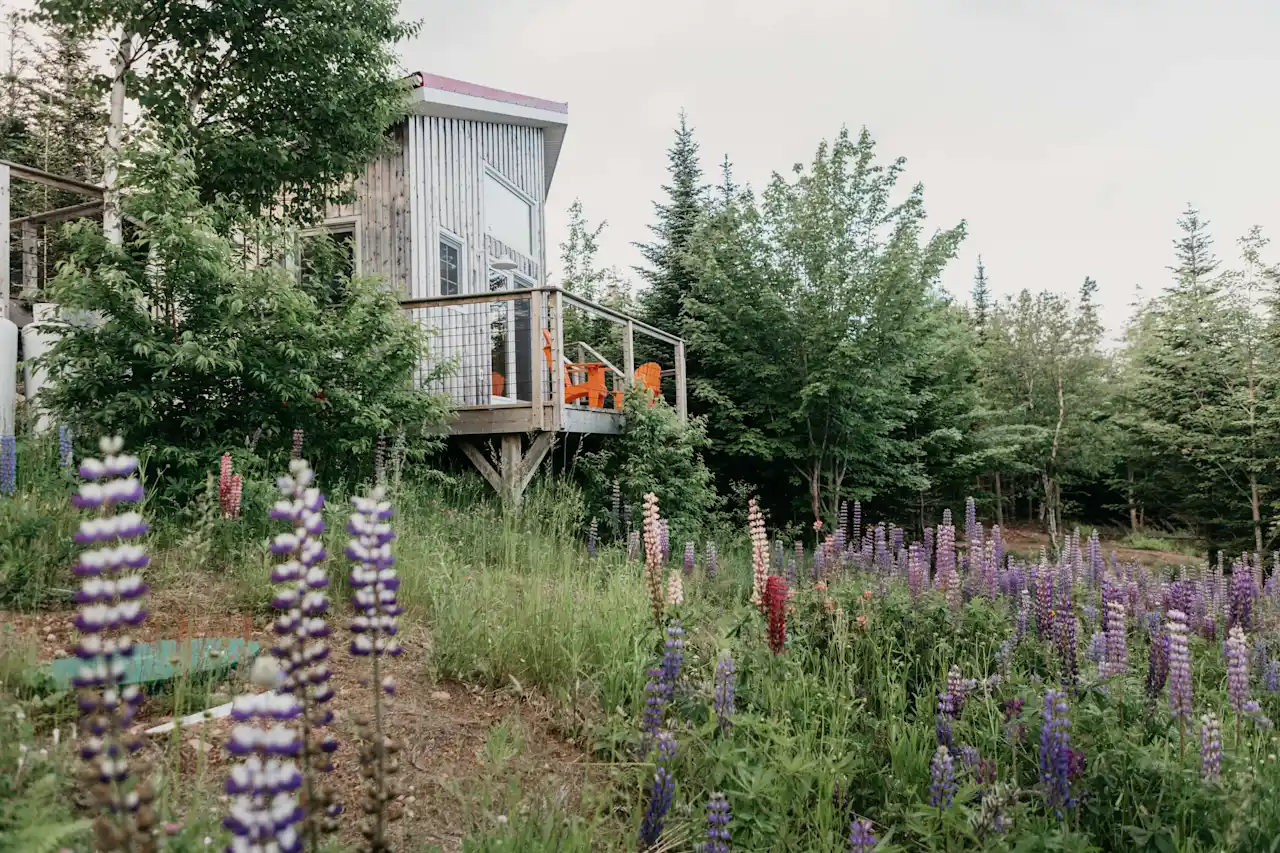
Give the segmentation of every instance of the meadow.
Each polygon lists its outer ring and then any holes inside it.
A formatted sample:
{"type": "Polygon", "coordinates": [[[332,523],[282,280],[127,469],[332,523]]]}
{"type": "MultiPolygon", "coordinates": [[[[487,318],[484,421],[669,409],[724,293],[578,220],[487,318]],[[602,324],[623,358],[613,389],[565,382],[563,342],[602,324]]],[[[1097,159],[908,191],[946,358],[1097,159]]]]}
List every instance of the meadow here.
{"type": "MultiPolygon", "coordinates": [[[[534,484],[521,511],[504,512],[476,479],[406,473],[389,481],[402,653],[385,664],[397,681],[385,724],[400,751],[386,840],[395,851],[1041,851],[1258,851],[1275,849],[1280,827],[1273,720],[1280,711],[1276,584],[1254,555],[1222,567],[1188,556],[1181,565],[1138,559],[1080,533],[1067,536],[1053,555],[1005,548],[1003,536],[960,506],[927,531],[903,531],[847,505],[829,525],[783,541],[754,510],[687,543],[661,521],[663,508],[590,507],[572,483],[550,476],[534,484]]],[[[16,492],[0,503],[0,851],[92,850],[94,803],[76,757],[88,736],[73,695],[56,690],[32,665],[68,654],[85,627],[75,603],[76,467],[52,439],[21,442],[16,492]]],[[[184,508],[136,507],[152,524],[145,536],[148,615],[136,638],[242,636],[267,644],[281,603],[273,544],[289,525],[269,517],[277,495],[267,479],[248,478],[230,509],[212,471],[207,496],[184,508]]],[[[131,850],[201,851],[228,845],[226,778],[237,760],[233,722],[224,718],[141,738],[133,774],[149,778],[155,816],[131,850]]],[[[347,556],[352,487],[321,482],[325,578],[333,633],[325,683],[332,687],[333,787],[352,802],[320,849],[362,850],[355,794],[372,737],[358,721],[369,697],[361,658],[346,654],[353,614],[347,556]]],[[[223,681],[183,675],[141,698],[130,732],[257,692],[243,667],[223,681]]]]}

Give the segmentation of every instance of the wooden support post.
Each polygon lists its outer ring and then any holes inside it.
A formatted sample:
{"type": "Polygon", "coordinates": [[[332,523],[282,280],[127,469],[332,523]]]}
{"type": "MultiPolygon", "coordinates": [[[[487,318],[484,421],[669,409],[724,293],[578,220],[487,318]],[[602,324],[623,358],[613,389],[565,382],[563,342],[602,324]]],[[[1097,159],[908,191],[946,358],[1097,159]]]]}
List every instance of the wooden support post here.
{"type": "Polygon", "coordinates": [[[499,471],[502,487],[500,491],[504,505],[513,507],[519,504],[519,490],[515,487],[521,461],[522,449],[522,439],[520,435],[502,435],[500,439],[500,462],[499,471]]]}
{"type": "Polygon", "coordinates": [[[38,226],[33,222],[24,222],[21,227],[22,245],[22,281],[20,298],[28,300],[34,300],[38,289],[39,276],[38,261],[38,226]]]}
{"type": "Polygon", "coordinates": [[[502,498],[505,506],[514,508],[520,505],[525,490],[549,452],[553,444],[553,433],[543,431],[536,434],[527,451],[522,452],[522,436],[518,434],[505,434],[500,436],[500,460],[496,468],[477,445],[467,441],[462,442],[463,451],[487,481],[502,498]]]}
{"type": "Polygon", "coordinates": [[[489,484],[500,494],[503,490],[502,480],[497,471],[479,448],[470,441],[463,441],[461,446],[465,454],[489,484]]]}
{"type": "Polygon", "coordinates": [[[675,346],[675,361],[676,405],[677,413],[682,422],[687,421],[688,417],[687,400],[687,386],[684,341],[678,341],[675,346]]]}
{"type": "Polygon", "coordinates": [[[634,320],[628,319],[625,323],[622,347],[623,351],[623,365],[624,377],[627,389],[631,389],[634,385],[635,362],[634,345],[634,320]]]}
{"type": "Polygon", "coordinates": [[[530,397],[532,405],[532,425],[535,432],[544,429],[545,416],[544,397],[545,358],[543,352],[544,343],[542,334],[544,314],[543,292],[535,290],[529,293],[531,330],[530,339],[531,343],[530,362],[532,366],[530,371],[531,379],[530,397]]]}
{"type": "Polygon", "coordinates": [[[557,290],[550,294],[550,314],[549,319],[551,343],[551,372],[553,413],[552,423],[544,425],[556,432],[561,428],[564,418],[564,368],[563,345],[563,304],[561,291],[557,290]]]}
{"type": "Polygon", "coordinates": [[[10,209],[10,166],[0,162],[0,319],[8,319],[9,315],[10,286],[9,253],[10,209]]]}

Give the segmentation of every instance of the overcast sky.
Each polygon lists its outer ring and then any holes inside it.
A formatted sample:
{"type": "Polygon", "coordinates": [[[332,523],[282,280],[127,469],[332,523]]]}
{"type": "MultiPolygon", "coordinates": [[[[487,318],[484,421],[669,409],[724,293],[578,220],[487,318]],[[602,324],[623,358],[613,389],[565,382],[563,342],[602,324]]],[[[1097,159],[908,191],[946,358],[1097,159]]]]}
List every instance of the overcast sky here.
{"type": "Polygon", "coordinates": [[[1164,286],[1179,212],[1192,201],[1211,222],[1219,254],[1235,259],[1235,241],[1255,222],[1275,236],[1280,230],[1280,125],[1272,95],[1280,73],[1280,2],[1270,0],[667,0],[404,0],[404,14],[424,21],[422,34],[402,49],[406,67],[569,103],[570,127],[548,203],[552,257],[564,233],[566,207],[579,196],[592,220],[607,219],[602,260],[626,269],[640,260],[631,243],[647,238],[678,110],[687,109],[709,173],[727,152],[740,179],[760,188],[772,172],[809,160],[819,140],[833,136],[842,125],[868,127],[885,157],[906,156],[908,181],[924,183],[927,208],[939,228],[967,219],[970,233],[943,284],[966,298],[979,253],[998,294],[1031,289],[1074,290],[1086,274],[1098,279],[1109,327],[1118,330],[1139,287],[1149,294],[1164,286]]]}

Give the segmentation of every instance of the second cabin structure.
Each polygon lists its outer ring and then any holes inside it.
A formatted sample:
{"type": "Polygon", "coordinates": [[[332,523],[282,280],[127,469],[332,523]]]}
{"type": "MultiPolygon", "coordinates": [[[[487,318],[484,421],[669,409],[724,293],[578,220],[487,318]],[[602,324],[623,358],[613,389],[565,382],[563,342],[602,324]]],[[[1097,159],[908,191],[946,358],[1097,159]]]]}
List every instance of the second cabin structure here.
{"type": "Polygon", "coordinates": [[[559,433],[618,433],[623,400],[628,393],[662,394],[664,376],[672,379],[673,403],[681,418],[687,417],[684,344],[678,337],[612,309],[581,299],[547,283],[545,202],[561,153],[568,124],[568,105],[418,72],[411,77],[410,114],[394,131],[392,150],[370,163],[355,185],[351,204],[330,206],[322,226],[346,247],[351,271],[379,275],[400,292],[403,309],[425,326],[433,328],[432,362],[451,362],[452,373],[426,387],[447,393],[456,409],[449,428],[475,466],[505,498],[517,500],[559,433]],[[565,340],[566,319],[570,328],[593,330],[600,340],[565,340]],[[501,448],[495,466],[477,443],[496,438],[501,448]],[[663,354],[637,366],[636,339],[645,338],[642,352],[663,354]]]}

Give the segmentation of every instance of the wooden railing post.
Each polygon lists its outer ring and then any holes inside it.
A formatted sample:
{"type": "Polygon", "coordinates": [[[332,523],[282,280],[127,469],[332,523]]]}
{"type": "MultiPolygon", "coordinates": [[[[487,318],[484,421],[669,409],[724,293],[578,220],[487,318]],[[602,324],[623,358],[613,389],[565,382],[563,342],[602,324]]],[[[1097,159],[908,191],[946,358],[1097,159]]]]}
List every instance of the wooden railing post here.
{"type": "Polygon", "coordinates": [[[38,234],[36,222],[22,222],[21,231],[22,257],[22,273],[21,298],[34,300],[38,287],[38,234]]]}
{"type": "Polygon", "coordinates": [[[541,291],[533,290],[529,293],[529,308],[531,331],[530,373],[531,379],[530,397],[533,409],[533,429],[540,430],[545,429],[543,390],[543,383],[545,367],[544,344],[542,333],[543,319],[543,295],[541,291]]]}
{"type": "Polygon", "coordinates": [[[553,413],[550,429],[558,432],[564,422],[564,364],[563,341],[563,302],[561,293],[558,289],[551,292],[550,331],[552,348],[551,371],[553,413]]]}
{"type": "Polygon", "coordinates": [[[687,389],[684,341],[678,341],[675,346],[675,358],[676,405],[677,413],[683,423],[688,420],[687,400],[687,389]]]}
{"type": "Polygon", "coordinates": [[[623,350],[623,365],[625,385],[629,391],[634,385],[635,361],[634,352],[634,333],[635,325],[633,320],[628,319],[624,325],[624,333],[622,346],[623,350]]]}

